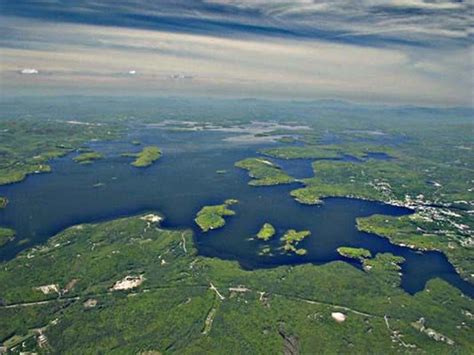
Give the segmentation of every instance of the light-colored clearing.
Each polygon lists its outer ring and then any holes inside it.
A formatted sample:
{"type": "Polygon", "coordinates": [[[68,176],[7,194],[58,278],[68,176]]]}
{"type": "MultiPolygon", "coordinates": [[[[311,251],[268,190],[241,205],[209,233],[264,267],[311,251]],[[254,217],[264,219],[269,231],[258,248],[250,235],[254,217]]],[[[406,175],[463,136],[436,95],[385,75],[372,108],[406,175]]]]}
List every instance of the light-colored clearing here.
{"type": "Polygon", "coordinates": [[[34,288],[37,290],[40,290],[42,293],[46,295],[54,292],[57,293],[59,293],[59,288],[57,284],[52,284],[48,285],[45,285],[34,288]]]}
{"type": "Polygon", "coordinates": [[[151,223],[157,223],[161,221],[162,219],[162,217],[158,215],[154,214],[147,214],[147,215],[140,217],[140,219],[151,223]]]}
{"type": "Polygon", "coordinates": [[[129,276],[127,276],[121,280],[117,281],[114,285],[110,290],[114,291],[117,290],[126,290],[136,288],[140,286],[143,282],[145,279],[143,275],[135,276],[127,275],[129,276]]]}
{"type": "Polygon", "coordinates": [[[332,311],[331,316],[336,322],[341,323],[345,321],[346,319],[346,315],[340,312],[333,312],[332,311]]]}
{"type": "Polygon", "coordinates": [[[217,296],[222,300],[223,300],[226,298],[223,296],[222,295],[212,283],[210,283],[210,289],[216,292],[217,296]]]}

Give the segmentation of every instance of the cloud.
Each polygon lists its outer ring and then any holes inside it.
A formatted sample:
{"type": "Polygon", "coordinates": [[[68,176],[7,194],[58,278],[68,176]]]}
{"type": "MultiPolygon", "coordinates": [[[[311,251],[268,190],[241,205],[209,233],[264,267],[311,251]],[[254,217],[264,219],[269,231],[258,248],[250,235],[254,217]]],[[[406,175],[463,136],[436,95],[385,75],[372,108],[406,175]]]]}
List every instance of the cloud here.
{"type": "Polygon", "coordinates": [[[194,94],[288,97],[330,97],[397,102],[471,103],[472,79],[467,73],[472,72],[472,3],[460,1],[385,0],[362,0],[358,2],[342,0],[202,0],[198,1],[166,0],[147,2],[140,0],[117,0],[112,4],[94,0],[77,0],[66,5],[61,1],[20,0],[2,5],[0,47],[2,51],[0,78],[3,86],[11,90],[20,90],[25,87],[35,90],[83,90],[87,92],[111,92],[132,90],[136,93],[171,92],[194,94]],[[42,75],[33,78],[11,74],[32,66],[41,68],[42,75]],[[131,79],[139,73],[140,80],[131,79]]]}
{"type": "Polygon", "coordinates": [[[468,30],[473,23],[474,5],[473,1],[447,0],[297,0],[202,0],[198,1],[176,0],[147,1],[143,0],[118,0],[113,3],[93,0],[79,0],[65,4],[61,2],[42,0],[19,0],[4,3],[2,9],[3,15],[37,19],[52,22],[65,22],[81,24],[114,26],[224,36],[259,35],[295,37],[334,41],[342,41],[365,45],[389,45],[395,43],[438,47],[442,45],[469,45],[468,30]]]}
{"type": "MultiPolygon", "coordinates": [[[[331,34],[345,34],[345,37],[350,37],[351,33],[359,34],[365,32],[372,35],[385,33],[391,35],[385,37],[386,40],[395,39],[417,43],[413,36],[408,37],[405,30],[398,31],[408,27],[413,31],[419,33],[418,40],[438,40],[448,33],[447,39],[452,36],[448,35],[456,30],[459,34],[455,37],[467,37],[466,32],[473,20],[472,10],[474,9],[472,2],[456,1],[394,0],[362,0],[357,2],[346,0],[319,1],[314,0],[205,0],[205,2],[259,13],[266,20],[271,23],[275,23],[295,31],[318,34],[317,30],[325,30],[331,34]],[[396,19],[396,22],[388,23],[386,19],[396,19]]],[[[377,40],[384,39],[377,36],[377,40]]]]}
{"type": "Polygon", "coordinates": [[[388,2],[388,6],[398,7],[403,8],[416,8],[420,9],[441,10],[452,10],[463,9],[466,7],[464,1],[435,1],[413,0],[393,0],[388,2]]]}
{"type": "Polygon", "coordinates": [[[47,26],[43,23],[16,19],[14,23],[22,32],[22,47],[7,47],[2,50],[2,64],[0,78],[3,86],[11,90],[22,87],[53,90],[64,92],[70,90],[107,93],[132,91],[137,94],[165,93],[306,98],[333,97],[369,101],[444,103],[469,103],[470,79],[465,75],[470,65],[465,59],[469,51],[460,47],[457,51],[419,48],[415,51],[407,51],[402,47],[387,48],[367,47],[346,43],[261,37],[245,38],[220,38],[215,36],[87,25],[61,24],[59,32],[57,26],[47,26]],[[9,75],[19,67],[29,67],[33,63],[49,74],[37,77],[35,81],[20,80],[9,75]],[[140,80],[130,80],[131,72],[140,73],[140,80]],[[46,44],[37,45],[37,38],[47,39],[46,44]],[[179,87],[172,83],[180,81],[179,87]]]}
{"type": "Polygon", "coordinates": [[[35,74],[39,74],[39,71],[37,69],[31,68],[26,68],[21,70],[20,69],[20,74],[30,75],[35,74]]]}
{"type": "Polygon", "coordinates": [[[170,79],[175,80],[192,80],[193,78],[193,76],[192,75],[188,75],[180,73],[178,74],[173,74],[169,76],[170,79]]]}

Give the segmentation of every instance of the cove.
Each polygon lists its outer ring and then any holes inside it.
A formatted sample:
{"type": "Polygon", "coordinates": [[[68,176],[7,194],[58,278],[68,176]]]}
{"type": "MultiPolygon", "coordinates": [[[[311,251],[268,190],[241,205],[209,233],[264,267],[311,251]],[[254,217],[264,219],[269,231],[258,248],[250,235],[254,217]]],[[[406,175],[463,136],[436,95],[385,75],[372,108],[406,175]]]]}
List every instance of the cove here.
{"type": "MultiPolygon", "coordinates": [[[[176,132],[155,128],[132,130],[124,140],[112,142],[92,142],[89,147],[104,154],[105,158],[90,165],[79,165],[72,160],[72,155],[52,161],[53,173],[31,176],[21,183],[0,187],[0,195],[8,197],[10,204],[0,212],[0,224],[16,229],[18,235],[16,240],[29,239],[25,244],[11,243],[0,250],[0,261],[9,260],[22,250],[46,241],[49,237],[72,225],[99,221],[153,210],[162,212],[166,217],[164,227],[193,229],[198,250],[201,255],[236,260],[246,269],[265,268],[306,263],[322,264],[340,259],[360,268],[358,263],[340,256],[336,250],[339,246],[351,246],[369,249],[372,253],[387,252],[404,257],[406,261],[402,266],[402,288],[410,293],[422,290],[428,280],[435,277],[442,278],[472,297],[474,293],[473,286],[461,279],[444,255],[438,252],[419,252],[393,245],[386,239],[358,231],[355,226],[355,218],[374,214],[399,215],[410,214],[410,210],[374,202],[343,198],[328,198],[322,206],[306,206],[293,201],[288,192],[296,186],[254,187],[246,185],[249,179],[246,172],[233,167],[236,161],[257,155],[256,151],[270,145],[240,144],[222,140],[232,135],[224,132],[176,132]],[[266,221],[272,223],[280,236],[286,229],[309,229],[313,234],[301,243],[301,247],[309,250],[306,256],[278,255],[267,257],[258,256],[260,242],[250,239],[266,221]],[[235,198],[241,202],[235,206],[237,215],[228,219],[225,228],[202,234],[193,222],[196,213],[203,205],[218,204],[228,198],[235,198]],[[144,145],[157,145],[163,150],[163,157],[154,165],[144,170],[130,166],[131,159],[120,157],[120,153],[140,151],[144,145]],[[133,146],[132,140],[140,140],[143,146],[133,146]],[[218,170],[226,173],[217,174],[218,170]]],[[[294,171],[301,169],[300,177],[308,176],[308,166],[295,167],[294,171]]],[[[288,164],[310,164],[303,161],[288,164]]],[[[277,237],[272,243],[278,243],[277,237]]]]}

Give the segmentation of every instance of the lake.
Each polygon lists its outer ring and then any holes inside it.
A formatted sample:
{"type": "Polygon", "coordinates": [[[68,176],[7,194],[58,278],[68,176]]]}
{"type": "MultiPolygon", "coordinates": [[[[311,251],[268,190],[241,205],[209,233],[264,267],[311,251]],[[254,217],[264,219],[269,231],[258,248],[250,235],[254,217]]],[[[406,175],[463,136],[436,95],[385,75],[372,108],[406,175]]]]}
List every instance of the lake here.
{"type": "MultiPolygon", "coordinates": [[[[30,176],[23,182],[0,187],[0,195],[8,197],[10,204],[0,212],[0,224],[15,229],[18,235],[16,241],[0,249],[0,260],[8,260],[24,249],[46,241],[49,237],[72,225],[99,221],[151,211],[157,211],[165,215],[164,227],[193,228],[199,254],[237,261],[246,269],[264,268],[305,263],[321,264],[340,259],[360,268],[359,262],[340,256],[335,249],[341,246],[364,247],[374,253],[389,252],[407,259],[402,266],[402,286],[409,294],[422,290],[429,279],[436,277],[442,278],[472,297],[474,293],[474,287],[460,278],[444,255],[438,252],[420,252],[391,244],[387,239],[356,230],[355,218],[374,214],[401,215],[410,214],[410,210],[374,202],[343,198],[327,198],[320,206],[308,206],[297,203],[289,195],[290,190],[296,188],[297,184],[269,187],[253,187],[246,185],[249,179],[247,172],[233,167],[236,161],[257,155],[257,149],[276,145],[272,143],[241,143],[224,139],[232,135],[227,132],[197,131],[179,132],[157,128],[135,129],[124,140],[112,142],[93,142],[88,145],[93,149],[102,152],[106,158],[89,165],[80,165],[74,162],[71,155],[52,161],[53,173],[30,176]],[[280,237],[286,229],[309,230],[313,233],[298,246],[309,250],[305,257],[277,253],[273,256],[259,256],[264,243],[251,239],[265,222],[273,224],[279,234],[269,244],[277,250],[280,237]],[[203,234],[192,220],[203,205],[218,204],[229,198],[239,199],[240,203],[232,207],[238,214],[227,219],[226,227],[203,234]],[[163,157],[150,168],[138,169],[130,166],[130,158],[120,157],[121,153],[141,150],[140,146],[131,145],[131,140],[139,140],[145,145],[157,144],[163,151],[163,157]],[[23,239],[30,241],[20,245],[15,243],[23,239]],[[217,170],[226,170],[218,175],[217,170]]],[[[310,161],[306,160],[279,162],[298,178],[312,176],[310,161]]]]}

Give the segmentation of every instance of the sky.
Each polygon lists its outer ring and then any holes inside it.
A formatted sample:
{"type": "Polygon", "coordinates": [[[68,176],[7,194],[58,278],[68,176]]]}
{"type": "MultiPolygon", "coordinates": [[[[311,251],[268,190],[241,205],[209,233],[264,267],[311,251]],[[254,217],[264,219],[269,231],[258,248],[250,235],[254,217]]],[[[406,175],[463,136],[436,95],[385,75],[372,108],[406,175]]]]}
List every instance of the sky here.
{"type": "Polygon", "coordinates": [[[87,95],[187,95],[299,99],[318,99],[333,98],[364,102],[379,103],[474,106],[474,72],[473,25],[474,1],[410,0],[290,0],[26,0],[0,0],[0,89],[3,96],[76,94],[87,95]]]}

